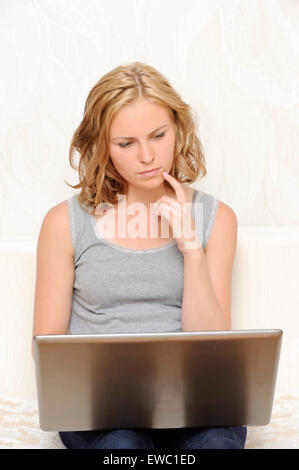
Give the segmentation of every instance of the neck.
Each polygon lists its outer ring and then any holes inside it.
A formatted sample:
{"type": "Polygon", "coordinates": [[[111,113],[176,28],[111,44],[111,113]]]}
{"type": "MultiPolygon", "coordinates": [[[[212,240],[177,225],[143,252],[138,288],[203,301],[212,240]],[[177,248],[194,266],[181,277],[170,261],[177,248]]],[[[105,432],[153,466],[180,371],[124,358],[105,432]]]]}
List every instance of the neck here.
{"type": "Polygon", "coordinates": [[[157,188],[146,190],[143,188],[133,187],[129,187],[128,193],[126,195],[126,203],[127,207],[132,203],[139,202],[143,204],[147,209],[150,209],[150,204],[156,202],[156,200],[165,195],[172,196],[173,198],[173,193],[163,184],[157,188]]]}

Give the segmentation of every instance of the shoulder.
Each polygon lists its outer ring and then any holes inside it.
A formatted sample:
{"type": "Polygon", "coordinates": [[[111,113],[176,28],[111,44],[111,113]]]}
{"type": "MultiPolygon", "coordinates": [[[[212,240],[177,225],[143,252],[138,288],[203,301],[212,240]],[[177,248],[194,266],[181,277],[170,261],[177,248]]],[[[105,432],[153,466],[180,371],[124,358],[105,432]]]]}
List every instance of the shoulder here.
{"type": "Polygon", "coordinates": [[[73,254],[73,249],[70,230],[69,217],[68,201],[66,200],[57,204],[49,209],[45,215],[43,219],[41,231],[45,232],[49,237],[54,237],[60,240],[60,244],[62,242],[66,250],[73,254]]]}
{"type": "Polygon", "coordinates": [[[211,250],[214,247],[229,251],[235,251],[237,240],[237,232],[238,222],[236,214],[232,208],[228,205],[222,202],[223,201],[218,201],[218,206],[215,221],[210,238],[207,244],[206,248],[206,252],[211,250]]]}
{"type": "Polygon", "coordinates": [[[44,217],[44,220],[53,225],[56,225],[57,227],[65,225],[66,226],[68,222],[68,202],[69,201],[65,200],[52,207],[49,209],[44,217]]]}
{"type": "Polygon", "coordinates": [[[237,225],[237,217],[234,211],[230,206],[226,204],[221,201],[218,201],[218,208],[215,222],[218,226],[222,225],[224,229],[225,228],[235,228],[237,225]]]}

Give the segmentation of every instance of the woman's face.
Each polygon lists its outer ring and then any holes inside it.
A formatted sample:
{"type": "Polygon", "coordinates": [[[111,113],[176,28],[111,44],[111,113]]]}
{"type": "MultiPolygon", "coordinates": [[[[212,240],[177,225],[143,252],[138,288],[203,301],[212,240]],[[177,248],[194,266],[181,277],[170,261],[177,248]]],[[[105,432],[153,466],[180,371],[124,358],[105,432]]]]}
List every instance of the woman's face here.
{"type": "Polygon", "coordinates": [[[165,171],[169,173],[173,163],[176,129],[175,125],[172,121],[167,107],[156,104],[143,98],[135,102],[125,106],[119,111],[112,121],[109,134],[109,153],[112,161],[119,174],[131,185],[141,188],[153,189],[158,187],[165,181],[162,172],[165,171]],[[139,173],[159,167],[159,170],[154,174],[142,175],[139,173]]]}

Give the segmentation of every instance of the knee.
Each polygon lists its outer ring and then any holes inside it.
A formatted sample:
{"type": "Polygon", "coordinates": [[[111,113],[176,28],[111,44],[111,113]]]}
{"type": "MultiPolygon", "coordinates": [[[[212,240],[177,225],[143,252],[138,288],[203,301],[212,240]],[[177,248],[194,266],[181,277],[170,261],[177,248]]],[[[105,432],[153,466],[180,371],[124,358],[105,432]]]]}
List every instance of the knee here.
{"type": "Polygon", "coordinates": [[[234,426],[230,427],[220,428],[215,428],[211,431],[210,438],[210,444],[212,448],[225,449],[244,449],[246,438],[247,428],[242,426],[234,426]]]}
{"type": "Polygon", "coordinates": [[[200,428],[196,431],[191,431],[189,436],[185,439],[184,445],[191,449],[244,449],[245,442],[246,438],[246,427],[239,426],[237,427],[224,427],[204,428],[200,428]]]}
{"type": "Polygon", "coordinates": [[[93,448],[96,449],[153,449],[154,445],[153,441],[150,435],[146,432],[141,431],[133,429],[117,429],[111,431],[107,433],[102,437],[96,440],[93,444],[93,448]]]}
{"type": "Polygon", "coordinates": [[[247,435],[247,427],[245,426],[232,426],[230,428],[236,440],[239,442],[242,449],[245,448],[246,439],[247,435]]]}

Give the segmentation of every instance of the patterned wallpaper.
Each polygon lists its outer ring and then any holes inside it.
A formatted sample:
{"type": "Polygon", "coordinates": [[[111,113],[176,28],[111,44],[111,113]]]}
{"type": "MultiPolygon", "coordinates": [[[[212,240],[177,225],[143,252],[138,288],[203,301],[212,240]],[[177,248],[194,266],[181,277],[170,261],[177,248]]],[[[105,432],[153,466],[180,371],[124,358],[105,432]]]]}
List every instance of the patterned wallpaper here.
{"type": "Polygon", "coordinates": [[[77,175],[68,164],[68,151],[72,134],[82,118],[84,104],[89,91],[104,73],[120,64],[140,60],[154,66],[164,74],[181,95],[195,110],[199,119],[199,135],[203,142],[207,164],[207,176],[193,185],[214,195],[235,210],[240,226],[274,226],[299,225],[299,0],[125,0],[0,0],[0,170],[1,238],[36,237],[40,227],[42,218],[49,208],[71,196],[72,190],[62,181],[77,182],[77,175]]]}

